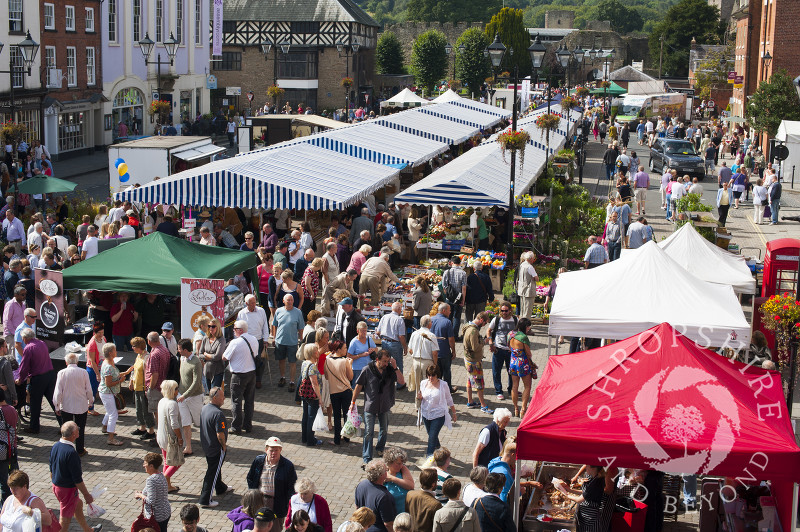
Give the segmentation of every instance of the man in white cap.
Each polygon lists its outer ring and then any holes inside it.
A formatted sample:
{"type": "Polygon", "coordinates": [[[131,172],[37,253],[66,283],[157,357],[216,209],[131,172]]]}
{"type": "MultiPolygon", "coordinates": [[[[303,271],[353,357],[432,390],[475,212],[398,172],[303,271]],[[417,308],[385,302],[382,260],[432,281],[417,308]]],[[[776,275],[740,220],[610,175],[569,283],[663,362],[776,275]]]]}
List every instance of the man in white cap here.
{"type": "Polygon", "coordinates": [[[265,444],[265,453],[257,456],[252,463],[246,478],[249,489],[258,489],[264,497],[265,504],[274,510],[275,515],[279,518],[279,522],[283,521],[288,511],[290,497],[294,492],[294,487],[297,477],[294,465],[291,461],[281,455],[282,449],[282,441],[275,436],[268,438],[265,444]]]}
{"type": "Polygon", "coordinates": [[[178,344],[173,334],[174,328],[172,322],[166,322],[161,326],[162,333],[159,337],[159,343],[169,351],[172,355],[177,356],[178,352],[178,344]]]}

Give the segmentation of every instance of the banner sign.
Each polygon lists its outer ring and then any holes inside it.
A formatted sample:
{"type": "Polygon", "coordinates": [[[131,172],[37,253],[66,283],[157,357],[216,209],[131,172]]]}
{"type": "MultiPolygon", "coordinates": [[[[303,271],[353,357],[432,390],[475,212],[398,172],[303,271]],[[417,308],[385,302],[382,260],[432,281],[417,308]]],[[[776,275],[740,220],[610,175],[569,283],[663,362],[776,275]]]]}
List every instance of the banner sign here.
{"type": "Polygon", "coordinates": [[[181,338],[191,338],[198,329],[197,319],[204,314],[217,319],[224,327],[224,281],[219,279],[205,279],[181,278],[181,338]]]}
{"type": "Polygon", "coordinates": [[[36,268],[34,281],[36,289],[35,300],[35,307],[37,311],[36,330],[36,337],[44,342],[52,352],[63,344],[65,324],[64,319],[65,314],[64,303],[63,278],[62,272],[36,268]]]}
{"type": "Polygon", "coordinates": [[[223,32],[222,28],[223,24],[223,0],[214,0],[213,11],[213,23],[212,40],[213,44],[212,55],[217,56],[222,56],[222,48],[223,32]]]}
{"type": "Polygon", "coordinates": [[[730,71],[728,72],[727,81],[728,83],[733,84],[735,81],[736,76],[736,72],[734,71],[730,71]]]}
{"type": "Polygon", "coordinates": [[[742,88],[743,86],[744,77],[742,76],[737,76],[739,75],[735,76],[734,84],[734,88],[742,88]]]}

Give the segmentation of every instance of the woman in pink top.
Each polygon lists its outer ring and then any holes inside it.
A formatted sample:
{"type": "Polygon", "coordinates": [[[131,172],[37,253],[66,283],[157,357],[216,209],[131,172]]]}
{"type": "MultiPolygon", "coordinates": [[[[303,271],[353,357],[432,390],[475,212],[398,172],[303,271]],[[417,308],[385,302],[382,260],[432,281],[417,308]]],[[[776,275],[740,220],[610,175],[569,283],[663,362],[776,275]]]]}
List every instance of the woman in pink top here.
{"type": "Polygon", "coordinates": [[[351,258],[350,262],[346,271],[353,270],[357,271],[358,275],[353,283],[353,289],[357,292],[359,288],[359,285],[361,270],[372,250],[371,245],[365,244],[360,247],[358,251],[354,252],[351,258]]]}
{"type": "Polygon", "coordinates": [[[264,252],[260,254],[261,262],[257,267],[257,272],[259,280],[259,298],[260,306],[266,310],[269,308],[269,281],[273,274],[273,265],[274,265],[272,253],[264,252]]]}
{"type": "MultiPolygon", "coordinates": [[[[106,342],[104,334],[104,325],[102,321],[93,323],[93,336],[86,345],[87,361],[86,368],[89,375],[94,400],[97,394],[99,383],[98,376],[99,378],[101,363],[101,354],[103,346],[106,342]]],[[[94,401],[89,409],[89,414],[96,416],[100,414],[94,410],[94,401]]]]}

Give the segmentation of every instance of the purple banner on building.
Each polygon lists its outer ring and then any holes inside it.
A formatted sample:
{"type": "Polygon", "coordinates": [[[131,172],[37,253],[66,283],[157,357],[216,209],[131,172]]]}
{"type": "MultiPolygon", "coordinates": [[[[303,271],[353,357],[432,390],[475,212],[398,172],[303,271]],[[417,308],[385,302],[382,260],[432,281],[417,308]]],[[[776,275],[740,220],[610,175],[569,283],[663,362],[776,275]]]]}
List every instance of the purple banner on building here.
{"type": "Polygon", "coordinates": [[[56,349],[63,344],[65,321],[63,281],[63,272],[36,268],[34,271],[36,292],[35,299],[35,309],[37,310],[36,331],[37,338],[45,342],[51,351],[56,349]]]}
{"type": "Polygon", "coordinates": [[[222,56],[223,24],[223,0],[214,0],[213,17],[213,26],[212,39],[213,43],[212,56],[222,56]]]}

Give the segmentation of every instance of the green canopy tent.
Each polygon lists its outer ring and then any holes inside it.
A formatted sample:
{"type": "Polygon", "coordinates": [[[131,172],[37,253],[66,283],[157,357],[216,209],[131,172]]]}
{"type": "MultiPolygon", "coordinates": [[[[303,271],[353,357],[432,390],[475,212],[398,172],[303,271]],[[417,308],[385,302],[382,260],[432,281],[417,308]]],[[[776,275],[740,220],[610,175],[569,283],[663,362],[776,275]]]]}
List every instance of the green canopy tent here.
{"type": "Polygon", "coordinates": [[[616,96],[627,93],[627,90],[617,84],[613,81],[610,81],[610,86],[606,89],[598,86],[597,88],[591,90],[590,93],[592,95],[605,95],[616,96]]]}
{"type": "MultiPolygon", "coordinates": [[[[71,192],[76,188],[77,184],[64,180],[52,177],[42,175],[32,177],[18,183],[18,193],[29,194],[43,194],[54,193],[71,192]]],[[[13,185],[9,190],[14,191],[13,185]]]]}
{"type": "Polygon", "coordinates": [[[74,289],[154,293],[172,296],[180,296],[180,278],[229,279],[243,271],[252,270],[252,278],[257,280],[256,273],[257,258],[255,253],[196,244],[155,231],[148,236],[118,245],[63,271],[64,290],[74,289]]]}

